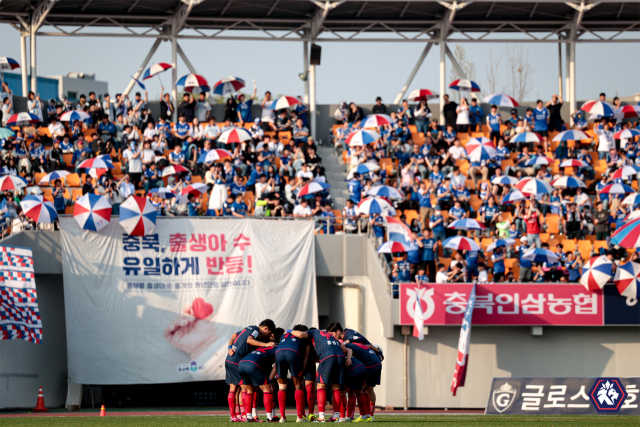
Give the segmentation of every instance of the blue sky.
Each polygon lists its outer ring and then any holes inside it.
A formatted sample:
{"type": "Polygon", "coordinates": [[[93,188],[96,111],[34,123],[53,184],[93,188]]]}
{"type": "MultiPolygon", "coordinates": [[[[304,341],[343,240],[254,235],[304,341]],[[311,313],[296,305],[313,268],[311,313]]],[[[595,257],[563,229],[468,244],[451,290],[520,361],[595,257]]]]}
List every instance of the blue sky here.
{"type": "MultiPolygon", "coordinates": [[[[322,65],[317,68],[317,103],[336,103],[342,100],[370,103],[380,94],[386,103],[391,103],[405,82],[425,46],[421,43],[359,42],[341,43],[327,42],[322,45],[322,65]]],[[[181,40],[180,44],[196,70],[212,83],[228,75],[239,76],[248,82],[257,79],[260,95],[267,89],[276,94],[298,95],[303,93],[303,85],[297,76],[302,70],[303,45],[299,42],[200,40],[181,40]]],[[[108,81],[110,92],[121,92],[153,43],[152,39],[86,37],[38,37],[38,75],[59,75],[74,71],[96,74],[96,80],[108,81]]],[[[608,95],[631,96],[640,92],[640,43],[620,43],[610,44],[591,43],[576,45],[577,99],[582,100],[596,97],[602,90],[608,95]]],[[[525,102],[541,98],[547,99],[558,90],[558,44],[541,44],[525,43],[524,47],[535,70],[531,82],[532,88],[525,102]]],[[[486,64],[490,50],[494,59],[506,48],[502,43],[465,43],[467,55],[473,58],[477,71],[477,80],[481,87],[486,83],[486,64]]],[[[440,48],[434,45],[409,89],[428,88],[437,91],[439,84],[438,65],[440,48]]],[[[12,57],[20,62],[19,32],[5,24],[0,24],[0,55],[12,57]]],[[[170,62],[170,42],[161,43],[151,62],[170,62]]],[[[161,88],[155,78],[148,86],[150,99],[158,97],[161,88]]],[[[179,60],[178,75],[188,74],[186,66],[179,60]]],[[[502,60],[501,78],[506,79],[506,62],[502,60]]],[[[450,81],[451,64],[447,61],[447,85],[450,81]]],[[[168,85],[170,77],[169,72],[163,76],[164,83],[168,85]]],[[[450,48],[454,50],[455,44],[449,43],[450,48]]]]}

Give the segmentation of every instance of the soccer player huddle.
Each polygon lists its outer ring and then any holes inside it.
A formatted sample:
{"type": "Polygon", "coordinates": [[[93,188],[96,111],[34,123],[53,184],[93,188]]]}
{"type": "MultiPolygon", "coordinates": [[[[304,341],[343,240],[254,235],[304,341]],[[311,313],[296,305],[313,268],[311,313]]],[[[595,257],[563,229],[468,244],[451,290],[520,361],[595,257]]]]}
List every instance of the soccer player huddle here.
{"type": "Polygon", "coordinates": [[[298,324],[288,331],[276,327],[272,320],[266,319],[257,326],[249,326],[232,335],[225,364],[226,382],[229,386],[228,402],[232,422],[259,422],[256,409],[257,395],[261,390],[268,422],[286,422],[286,407],[288,379],[290,377],[295,388],[296,422],[373,422],[376,398],[374,387],[380,383],[383,355],[379,346],[371,344],[364,336],[351,329],[343,329],[340,323],[334,322],[324,331],[298,324]],[[328,386],[333,393],[333,414],[325,414],[328,386]],[[276,391],[280,417],[275,416],[275,397],[276,391]],[[359,417],[354,419],[356,403],[359,410],[359,417]],[[314,416],[316,400],[319,412],[318,416],[314,416]],[[308,415],[305,410],[305,402],[308,408],[308,415]]]}

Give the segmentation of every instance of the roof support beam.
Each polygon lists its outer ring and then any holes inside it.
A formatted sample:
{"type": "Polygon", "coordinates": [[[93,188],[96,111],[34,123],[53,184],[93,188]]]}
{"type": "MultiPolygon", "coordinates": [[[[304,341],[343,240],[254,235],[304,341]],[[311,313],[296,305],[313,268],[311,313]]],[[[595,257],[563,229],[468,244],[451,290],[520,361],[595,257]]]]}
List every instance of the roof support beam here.
{"type": "Polygon", "coordinates": [[[495,5],[495,2],[493,2],[490,7],[486,14],[485,19],[489,18],[490,15],[495,5]]]}
{"type": "Polygon", "coordinates": [[[394,101],[394,104],[399,104],[405,95],[405,94],[427,56],[434,43],[429,41],[425,47],[412,71],[411,72],[405,84],[401,89],[394,101]]]}
{"type": "Polygon", "coordinates": [[[56,0],[41,0],[36,7],[31,16],[31,26],[33,26],[33,32],[37,31],[43,24],[47,16],[55,4],[56,0]]]}
{"type": "Polygon", "coordinates": [[[456,12],[471,3],[473,1],[461,2],[460,3],[456,0],[451,3],[442,1],[438,1],[439,4],[447,8],[445,15],[441,22],[441,29],[440,36],[441,40],[445,41],[449,34],[450,27],[455,18],[456,12]]]}
{"type": "Polygon", "coordinates": [[[464,71],[460,66],[457,61],[455,57],[449,48],[445,43],[445,52],[447,57],[448,57],[456,71],[463,79],[467,79],[468,77],[464,71]]]}
{"type": "Polygon", "coordinates": [[[338,0],[333,2],[329,1],[309,0],[313,3],[318,7],[311,20],[310,25],[311,29],[310,34],[310,39],[312,42],[322,33],[323,29],[323,24],[325,20],[328,15],[329,11],[335,8],[347,0],[338,0]]]}
{"type": "Polygon", "coordinates": [[[575,9],[572,25],[570,37],[570,41],[576,41],[577,37],[578,30],[580,26],[585,12],[589,11],[599,4],[601,2],[597,2],[586,4],[584,0],[582,0],[579,5],[571,2],[566,2],[567,5],[575,9]]]}

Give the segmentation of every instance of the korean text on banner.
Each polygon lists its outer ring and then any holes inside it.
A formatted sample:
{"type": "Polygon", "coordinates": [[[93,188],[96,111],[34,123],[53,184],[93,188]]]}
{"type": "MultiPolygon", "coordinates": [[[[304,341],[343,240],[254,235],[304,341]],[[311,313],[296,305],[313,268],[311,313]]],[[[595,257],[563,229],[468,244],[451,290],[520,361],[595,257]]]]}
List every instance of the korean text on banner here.
{"type": "Polygon", "coordinates": [[[229,337],[247,325],[256,325],[267,317],[286,329],[296,324],[318,326],[313,225],[311,221],[294,221],[159,219],[154,234],[142,237],[128,236],[115,220],[98,233],[81,230],[72,218],[61,218],[61,231],[67,334],[69,378],[78,384],[123,384],[160,383],[225,379],[224,362],[229,337]]]}

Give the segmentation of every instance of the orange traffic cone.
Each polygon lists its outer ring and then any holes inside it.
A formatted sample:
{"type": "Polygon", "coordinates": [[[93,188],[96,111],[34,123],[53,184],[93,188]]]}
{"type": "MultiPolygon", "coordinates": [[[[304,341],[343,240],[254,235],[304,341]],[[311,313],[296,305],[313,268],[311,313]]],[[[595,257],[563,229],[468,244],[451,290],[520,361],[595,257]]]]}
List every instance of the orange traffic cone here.
{"type": "Polygon", "coordinates": [[[33,412],[48,412],[48,410],[45,406],[44,404],[44,400],[42,386],[40,386],[39,389],[38,395],[36,408],[33,409],[33,412]]]}
{"type": "Polygon", "coordinates": [[[106,416],[106,412],[105,407],[103,404],[101,407],[100,413],[100,417],[102,417],[106,416]]]}

